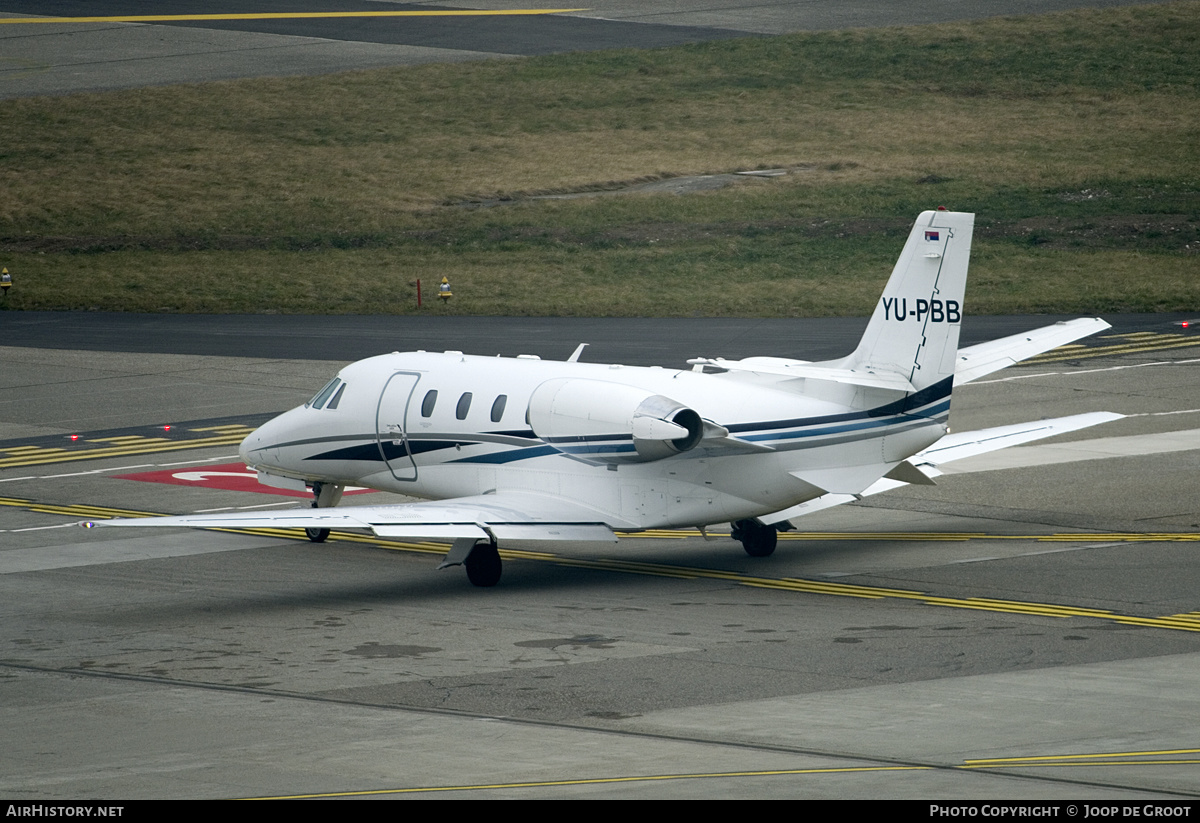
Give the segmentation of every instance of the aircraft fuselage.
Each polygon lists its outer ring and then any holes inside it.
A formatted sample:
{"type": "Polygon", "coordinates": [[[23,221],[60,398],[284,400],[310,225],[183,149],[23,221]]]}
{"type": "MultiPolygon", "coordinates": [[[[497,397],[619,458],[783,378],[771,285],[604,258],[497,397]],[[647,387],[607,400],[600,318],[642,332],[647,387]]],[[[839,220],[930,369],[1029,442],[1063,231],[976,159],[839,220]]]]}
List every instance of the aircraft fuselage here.
{"type": "Polygon", "coordinates": [[[950,387],[945,381],[915,394],[801,378],[791,380],[743,371],[720,373],[520,358],[491,358],[453,353],[412,352],[383,355],[351,364],[313,401],[277,417],[246,438],[240,451],[247,464],[269,474],[314,483],[362,486],[434,500],[513,491],[572,498],[596,511],[597,520],[630,529],[705,525],[774,513],[831,491],[830,470],[836,483],[865,488],[902,460],[937,441],[946,432],[950,387]]]}

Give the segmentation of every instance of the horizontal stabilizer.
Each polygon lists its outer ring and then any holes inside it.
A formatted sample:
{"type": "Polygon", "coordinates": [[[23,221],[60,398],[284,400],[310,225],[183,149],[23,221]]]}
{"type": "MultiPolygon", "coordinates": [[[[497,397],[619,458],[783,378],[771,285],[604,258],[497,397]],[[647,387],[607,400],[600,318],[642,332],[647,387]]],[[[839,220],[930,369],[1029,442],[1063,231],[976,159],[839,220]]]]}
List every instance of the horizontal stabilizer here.
{"type": "Polygon", "coordinates": [[[782,358],[756,357],[738,361],[726,360],[722,358],[696,358],[688,361],[689,364],[709,365],[729,371],[741,371],[787,377],[794,379],[805,378],[873,388],[887,389],[911,393],[916,391],[911,382],[902,375],[894,372],[841,368],[828,365],[797,361],[790,362],[782,358]]]}
{"type": "Polygon", "coordinates": [[[1024,333],[998,339],[960,349],[955,369],[954,382],[956,386],[969,382],[1037,355],[1110,328],[1110,324],[1098,318],[1080,318],[1074,320],[1061,322],[1024,333]]]}

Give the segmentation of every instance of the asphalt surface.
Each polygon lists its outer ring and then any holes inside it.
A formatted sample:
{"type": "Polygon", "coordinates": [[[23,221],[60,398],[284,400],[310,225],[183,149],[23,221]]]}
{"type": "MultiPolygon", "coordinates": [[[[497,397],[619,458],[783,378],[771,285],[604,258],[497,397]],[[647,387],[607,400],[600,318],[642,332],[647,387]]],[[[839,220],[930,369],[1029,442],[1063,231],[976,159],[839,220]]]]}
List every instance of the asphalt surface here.
{"type": "MultiPolygon", "coordinates": [[[[745,319],[731,318],[632,318],[628,319],[437,316],[437,306],[427,316],[177,315],[89,312],[25,312],[4,314],[3,346],[263,358],[352,361],[391,351],[454,349],[481,355],[535,354],[545,358],[564,359],[580,342],[589,343],[589,359],[633,365],[682,365],[686,358],[700,356],[739,358],[765,354],[814,360],[840,357],[852,350],[868,318],[745,319]]],[[[965,346],[1073,318],[1066,315],[965,317],[959,343],[965,346]]],[[[1200,317],[1193,314],[1130,314],[1105,316],[1123,334],[1178,332],[1177,323],[1200,317]]],[[[1082,345],[1101,345],[1096,339],[1082,341],[1082,345]]]]}
{"type": "MultiPolygon", "coordinates": [[[[198,473],[228,464],[249,425],[307,399],[344,362],[396,347],[566,356],[579,341],[593,343],[584,359],[677,366],[694,355],[782,354],[816,359],[848,352],[863,321],[620,321],[3,314],[0,367],[0,795],[16,800],[303,796],[503,798],[877,798],[1130,801],[1156,798],[1187,807],[1199,793],[1200,588],[1193,547],[1200,536],[1195,480],[1200,442],[1200,346],[1169,317],[1112,318],[1114,330],[1090,345],[956,390],[951,422],[956,431],[1102,409],[1129,416],[1096,429],[970,461],[934,487],[909,488],[809,517],[770,559],[748,559],[729,538],[676,534],[629,538],[608,550],[542,544],[542,554],[510,554],[499,588],[474,590],[457,571],[435,572],[439,547],[338,539],[317,546],[293,536],[171,531],[131,537],[117,530],[80,530],[75,522],[132,511],[169,513],[296,504],[264,492],[139,481],[139,472],[198,473]]],[[[480,32],[441,45],[336,40],[334,27],[316,36],[178,25],[44,24],[37,32],[0,27],[5,96],[497,56],[480,32]]],[[[604,17],[645,24],[752,32],[948,19],[1100,3],[731,3],[715,8],[668,2],[596,4],[580,27],[604,17]]],[[[967,318],[965,344],[1039,325],[1055,318],[967,318]]],[[[70,4],[4,4],[4,11],[67,14],[70,4]]],[[[129,9],[195,11],[154,2],[129,9]]],[[[395,500],[370,493],[353,502],[395,500]]]]}
{"type": "MultiPolygon", "coordinates": [[[[456,569],[436,573],[438,546],[338,539],[317,546],[296,537],[77,529],[74,522],[133,511],[168,513],[297,505],[265,493],[138,481],[138,473],[225,471],[250,426],[309,397],[345,361],[104,350],[150,346],[136,334],[79,348],[1,347],[0,426],[0,607],[0,724],[6,730],[0,793],[13,799],[278,796],[367,792],[373,797],[736,797],[1100,799],[1193,798],[1200,792],[1193,760],[1200,691],[1200,579],[1192,559],[1200,528],[1196,496],[1199,341],[1168,322],[1115,329],[1088,348],[1034,367],[1019,367],[956,391],[952,418],[956,431],[1100,409],[1132,415],[1096,429],[974,460],[931,488],[910,488],[812,516],[768,560],[749,559],[729,537],[667,534],[628,538],[609,550],[550,543],[508,557],[500,587],[475,590],[456,569]]],[[[765,339],[758,321],[721,321],[717,340],[700,321],[672,329],[665,366],[731,341],[765,339]]],[[[846,349],[858,335],[862,321],[791,321],[791,338],[846,349]]],[[[520,343],[562,358],[581,336],[570,322],[545,329],[520,343]]],[[[598,340],[629,340],[641,327],[612,319],[578,324],[598,340]]],[[[191,335],[195,318],[158,317],[150,327],[174,346],[191,335]]],[[[246,318],[209,318],[201,343],[244,336],[246,318]]],[[[289,333],[306,352],[330,346],[328,327],[305,340],[300,327],[289,333]]],[[[244,349],[273,346],[265,332],[244,339],[244,349]]],[[[367,493],[347,503],[398,502],[394,496],[367,493]]],[[[1020,319],[988,319],[999,330],[1017,331],[1020,319]]],[[[456,323],[434,330],[450,344],[456,323]]]]}
{"type": "MultiPolygon", "coordinates": [[[[249,77],[319,74],[358,69],[614,48],[650,48],[730,38],[837,28],[917,24],[1079,8],[1138,4],[1138,0],[953,0],[842,3],[738,0],[711,5],[679,0],[601,0],[581,10],[545,16],[481,16],[293,18],[265,20],[239,19],[137,23],[108,21],[78,22],[0,23],[0,97],[58,94],[249,77]]],[[[156,15],[340,12],[388,12],[559,8],[559,4],[510,3],[497,0],[452,5],[369,2],[350,0],[248,0],[198,4],[128,0],[99,5],[85,0],[2,0],[0,17],[52,17],[156,15]]]]}
{"type": "MultiPolygon", "coordinates": [[[[527,56],[562,52],[622,48],[651,48],[747,35],[751,33],[714,27],[612,20],[564,15],[462,17],[458,16],[305,18],[301,16],[258,20],[244,19],[162,22],[155,25],[325,39],[349,42],[385,44],[527,56]]],[[[295,15],[330,12],[426,12],[463,7],[417,4],[312,0],[254,0],[250,2],[206,2],[201,9],[192,3],[106,2],[101,11],[88,0],[71,0],[67,2],[29,2],[8,4],[8,10],[22,13],[68,17],[190,14],[200,12],[206,15],[243,15],[256,13],[295,15]]]]}

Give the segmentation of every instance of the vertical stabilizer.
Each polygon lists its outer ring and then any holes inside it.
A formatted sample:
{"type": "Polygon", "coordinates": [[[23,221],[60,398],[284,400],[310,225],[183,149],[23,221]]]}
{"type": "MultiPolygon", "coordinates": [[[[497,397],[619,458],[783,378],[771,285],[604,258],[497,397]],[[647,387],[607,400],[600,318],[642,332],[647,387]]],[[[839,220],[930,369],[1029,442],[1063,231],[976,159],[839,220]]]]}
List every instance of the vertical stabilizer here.
{"type": "Polygon", "coordinates": [[[974,219],[974,214],[943,211],[925,211],[918,217],[858,347],[840,366],[856,370],[895,373],[909,380],[918,391],[953,377],[961,322],[974,219]]]}

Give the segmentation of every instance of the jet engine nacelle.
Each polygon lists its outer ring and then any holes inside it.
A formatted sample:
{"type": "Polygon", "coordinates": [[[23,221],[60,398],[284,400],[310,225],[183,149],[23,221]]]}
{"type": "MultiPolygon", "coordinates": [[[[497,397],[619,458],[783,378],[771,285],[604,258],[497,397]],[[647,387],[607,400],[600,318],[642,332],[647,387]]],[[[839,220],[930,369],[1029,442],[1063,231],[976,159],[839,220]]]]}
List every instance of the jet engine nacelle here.
{"type": "Polygon", "coordinates": [[[561,378],[546,381],[533,392],[529,404],[529,422],[535,434],[558,451],[585,459],[608,463],[647,462],[662,459],[694,448],[702,438],[705,425],[695,411],[671,399],[644,389],[605,381],[586,379],[561,378]]]}

